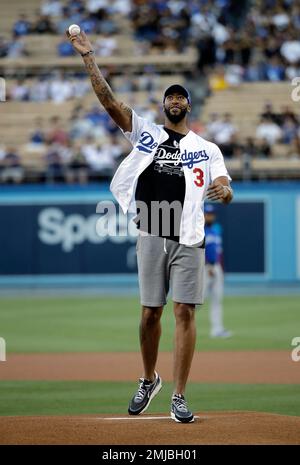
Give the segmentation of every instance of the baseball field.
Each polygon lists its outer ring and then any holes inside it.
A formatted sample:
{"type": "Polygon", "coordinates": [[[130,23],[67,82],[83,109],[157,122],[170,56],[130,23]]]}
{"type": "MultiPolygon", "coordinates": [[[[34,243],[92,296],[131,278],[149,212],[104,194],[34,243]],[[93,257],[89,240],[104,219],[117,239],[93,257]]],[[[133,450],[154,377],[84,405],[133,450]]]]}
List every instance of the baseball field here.
{"type": "Polygon", "coordinates": [[[171,302],[166,306],[162,319],[162,335],[157,368],[164,382],[163,390],[153,401],[146,413],[138,417],[128,417],[127,412],[128,401],[135,391],[142,367],[139,351],[138,330],[140,311],[138,297],[31,297],[4,298],[0,299],[0,336],[6,340],[6,362],[0,362],[0,444],[260,444],[300,444],[300,362],[292,360],[292,339],[300,335],[300,296],[257,296],[225,298],[225,326],[235,333],[231,339],[209,339],[208,304],[197,310],[197,345],[186,395],[190,406],[196,416],[195,423],[186,425],[173,422],[169,417],[172,388],[172,358],[173,334],[175,325],[171,302]]]}

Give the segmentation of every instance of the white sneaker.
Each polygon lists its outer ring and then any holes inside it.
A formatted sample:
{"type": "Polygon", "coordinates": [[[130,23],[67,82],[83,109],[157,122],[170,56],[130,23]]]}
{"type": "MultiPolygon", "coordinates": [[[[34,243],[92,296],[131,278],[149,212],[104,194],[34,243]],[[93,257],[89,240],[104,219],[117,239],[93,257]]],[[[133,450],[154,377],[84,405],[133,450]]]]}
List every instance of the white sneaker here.
{"type": "Polygon", "coordinates": [[[212,333],[210,337],[213,338],[229,338],[233,336],[233,332],[225,329],[215,333],[212,333]]]}

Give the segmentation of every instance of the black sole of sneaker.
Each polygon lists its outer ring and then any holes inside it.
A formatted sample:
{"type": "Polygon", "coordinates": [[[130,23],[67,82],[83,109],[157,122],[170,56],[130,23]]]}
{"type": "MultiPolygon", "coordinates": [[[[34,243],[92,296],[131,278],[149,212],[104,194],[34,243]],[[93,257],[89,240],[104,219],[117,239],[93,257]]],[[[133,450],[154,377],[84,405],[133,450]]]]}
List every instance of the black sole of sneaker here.
{"type": "Polygon", "coordinates": [[[133,412],[128,409],[128,414],[131,415],[139,415],[145,412],[148,408],[153,398],[159,393],[162,388],[162,383],[160,380],[160,382],[153,391],[150,396],[148,401],[146,405],[141,411],[137,412],[133,412]]]}
{"type": "Polygon", "coordinates": [[[175,422],[182,423],[193,423],[194,421],[194,415],[192,418],[188,419],[183,419],[181,420],[176,417],[175,413],[171,412],[171,417],[175,422]]]}

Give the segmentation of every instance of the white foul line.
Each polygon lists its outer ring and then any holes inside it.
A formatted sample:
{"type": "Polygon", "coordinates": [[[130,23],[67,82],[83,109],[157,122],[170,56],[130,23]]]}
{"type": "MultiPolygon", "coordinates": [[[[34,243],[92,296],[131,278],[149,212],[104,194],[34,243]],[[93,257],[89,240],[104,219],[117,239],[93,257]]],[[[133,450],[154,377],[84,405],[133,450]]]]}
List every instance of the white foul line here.
{"type": "MultiPolygon", "coordinates": [[[[143,417],[115,417],[95,418],[98,420],[110,420],[108,421],[115,420],[119,420],[117,421],[124,420],[135,420],[133,421],[142,420],[160,420],[171,419],[171,416],[147,416],[143,417]]],[[[194,416],[194,418],[199,418],[199,416],[194,416]]]]}

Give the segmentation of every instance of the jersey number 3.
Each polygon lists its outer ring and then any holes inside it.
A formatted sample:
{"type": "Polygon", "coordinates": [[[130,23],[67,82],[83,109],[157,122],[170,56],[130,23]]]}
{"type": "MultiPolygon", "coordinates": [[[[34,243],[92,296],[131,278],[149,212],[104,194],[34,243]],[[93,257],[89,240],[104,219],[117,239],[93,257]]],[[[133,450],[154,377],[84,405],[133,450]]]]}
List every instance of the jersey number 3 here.
{"type": "Polygon", "coordinates": [[[196,174],[196,179],[194,181],[197,187],[202,187],[204,183],[204,172],[199,168],[194,168],[192,172],[196,174]]]}

